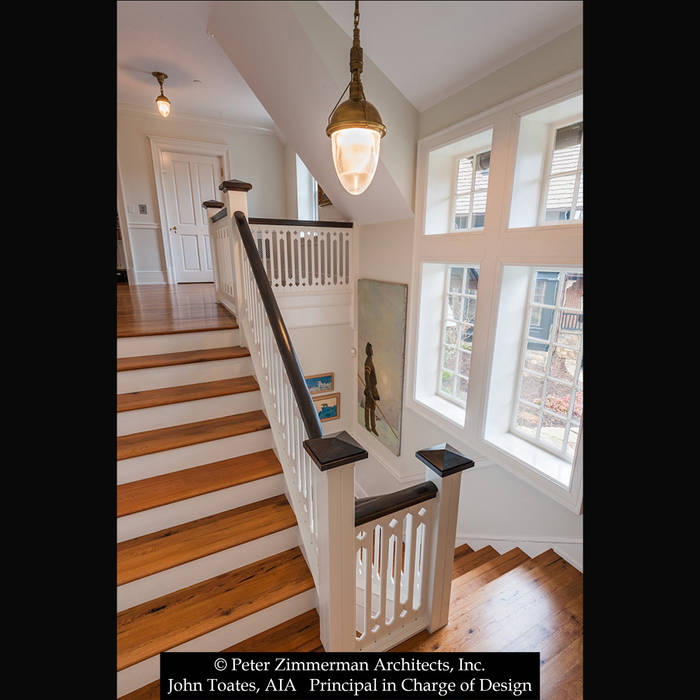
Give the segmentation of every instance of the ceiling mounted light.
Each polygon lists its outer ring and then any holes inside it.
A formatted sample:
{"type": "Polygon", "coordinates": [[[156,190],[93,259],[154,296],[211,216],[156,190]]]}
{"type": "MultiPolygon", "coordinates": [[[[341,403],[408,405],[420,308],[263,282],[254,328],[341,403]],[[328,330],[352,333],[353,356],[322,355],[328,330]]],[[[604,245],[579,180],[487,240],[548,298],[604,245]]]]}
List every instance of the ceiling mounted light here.
{"type": "Polygon", "coordinates": [[[379,158],[380,140],[386,133],[386,127],[382,122],[378,111],[365,97],[360,77],[363,67],[363,51],[360,45],[359,32],[359,0],[355,1],[353,42],[350,52],[351,79],[340,97],[338,103],[349,87],[349,99],[335,107],[329,117],[326,132],[331,139],[333,161],[338,178],[346,191],[353,195],[358,195],[365,191],[373,179],[379,158]]]}
{"type": "Polygon", "coordinates": [[[170,101],[163,93],[163,82],[168,76],[162,72],[155,71],[151,74],[157,79],[160,86],[160,94],[156,99],[156,105],[162,117],[166,118],[169,116],[171,109],[171,105],[170,101]]]}

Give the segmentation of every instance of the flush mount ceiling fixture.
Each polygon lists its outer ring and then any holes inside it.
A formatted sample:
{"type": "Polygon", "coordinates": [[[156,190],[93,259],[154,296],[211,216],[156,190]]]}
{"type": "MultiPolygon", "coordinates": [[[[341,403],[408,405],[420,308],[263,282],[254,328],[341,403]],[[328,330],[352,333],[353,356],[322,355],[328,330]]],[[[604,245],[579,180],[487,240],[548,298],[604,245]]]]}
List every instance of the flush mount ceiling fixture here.
{"type": "Polygon", "coordinates": [[[169,116],[171,109],[171,104],[169,99],[163,94],[163,82],[168,76],[162,72],[155,71],[151,73],[157,79],[160,86],[160,94],[156,99],[156,105],[162,117],[166,118],[169,116]]]}
{"type": "Polygon", "coordinates": [[[355,0],[353,43],[350,52],[350,63],[351,79],[339,99],[329,117],[326,133],[331,139],[332,156],[337,175],[344,189],[352,195],[358,195],[365,191],[372,181],[377,167],[381,139],[386,133],[386,128],[382,121],[378,111],[365,97],[360,77],[363,67],[363,51],[360,45],[359,30],[359,0],[355,0]],[[342,103],[338,104],[349,87],[349,99],[342,103]]]}

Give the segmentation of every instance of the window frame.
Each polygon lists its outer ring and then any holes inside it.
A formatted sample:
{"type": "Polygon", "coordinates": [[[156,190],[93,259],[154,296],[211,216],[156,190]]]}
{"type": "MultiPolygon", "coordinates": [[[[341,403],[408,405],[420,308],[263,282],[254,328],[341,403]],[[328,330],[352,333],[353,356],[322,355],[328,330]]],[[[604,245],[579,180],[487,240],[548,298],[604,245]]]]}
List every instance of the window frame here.
{"type": "MultiPolygon", "coordinates": [[[[461,267],[464,271],[463,276],[462,291],[457,293],[462,299],[473,298],[474,302],[474,320],[476,316],[476,308],[478,301],[478,277],[477,281],[477,289],[473,296],[466,292],[468,269],[474,269],[479,271],[479,265],[460,263],[445,263],[442,311],[438,370],[436,395],[466,410],[469,391],[467,387],[464,404],[453,395],[448,394],[442,391],[442,371],[450,372],[454,375],[452,384],[453,394],[459,377],[464,378],[469,384],[469,377],[465,377],[458,372],[459,364],[459,353],[462,351],[458,342],[455,348],[457,352],[455,371],[447,370],[444,365],[446,342],[445,343],[447,315],[450,295],[449,282],[451,268],[461,267]]],[[[457,321],[459,329],[458,338],[461,338],[461,328],[468,323],[472,329],[472,339],[474,335],[475,323],[470,323],[463,321],[457,321]]],[[[469,349],[470,367],[473,350],[469,349]]]]}
{"type": "MultiPolygon", "coordinates": [[[[479,466],[493,465],[504,469],[574,513],[581,513],[583,493],[583,415],[573,464],[565,462],[552,454],[510,433],[507,441],[494,441],[487,431],[491,413],[500,407],[490,399],[502,378],[495,376],[494,339],[500,333],[502,310],[501,289],[505,270],[513,267],[576,269],[582,268],[583,220],[564,221],[556,225],[509,226],[521,120],[531,114],[583,94],[582,70],[579,69],[524,93],[419,138],[417,146],[414,233],[408,312],[404,406],[425,420],[436,440],[448,440],[471,456],[479,466]],[[422,381],[426,338],[433,337],[437,355],[440,333],[426,337],[425,332],[436,325],[422,306],[425,265],[462,264],[467,262],[479,268],[478,308],[475,320],[467,405],[462,418],[450,417],[448,407],[460,408],[439,396],[427,401],[430,390],[422,381]],[[428,232],[430,158],[434,151],[488,129],[492,130],[487,212],[483,228],[464,236],[462,231],[437,235],[428,232]],[[563,480],[551,476],[558,469],[563,470],[563,480]]],[[[500,412],[505,427],[511,417],[509,404],[506,413],[500,412]]],[[[514,383],[517,361],[516,349],[511,371],[514,383]]],[[[514,389],[511,382],[507,387],[508,405],[514,389]]],[[[420,478],[417,471],[411,478],[420,478]]]]}
{"type": "Polygon", "coordinates": [[[553,176],[550,174],[553,161],[557,130],[583,121],[583,115],[580,113],[575,116],[553,122],[550,127],[547,155],[543,172],[543,179],[538,210],[537,226],[557,226],[569,224],[583,223],[584,214],[583,210],[580,219],[571,218],[562,220],[545,220],[546,212],[546,202],[551,180],[573,174],[575,175],[574,190],[572,201],[572,205],[569,209],[573,218],[576,209],[576,202],[583,178],[583,153],[584,133],[581,138],[581,146],[576,170],[559,173],[553,176]]]}
{"type": "Polygon", "coordinates": [[[450,197],[450,204],[449,233],[467,233],[473,231],[481,232],[484,230],[486,214],[486,208],[488,201],[488,192],[490,184],[490,164],[489,167],[489,181],[485,189],[477,189],[475,188],[477,170],[476,165],[476,158],[480,155],[486,153],[491,154],[492,149],[484,150],[483,147],[462,153],[454,157],[452,173],[452,185],[450,197]],[[457,229],[455,224],[456,210],[456,201],[459,196],[465,196],[457,194],[457,187],[459,175],[459,160],[470,157],[474,158],[472,171],[471,184],[468,194],[470,198],[470,210],[468,214],[468,223],[473,222],[473,202],[476,192],[486,191],[486,202],[484,206],[484,225],[476,227],[472,226],[462,229],[457,229]]]}
{"type": "MultiPolygon", "coordinates": [[[[546,409],[545,405],[539,406],[522,400],[520,396],[524,374],[528,372],[542,377],[544,381],[543,398],[545,398],[547,384],[552,378],[555,383],[566,384],[548,376],[554,352],[548,352],[545,370],[543,374],[525,368],[527,347],[531,339],[529,331],[532,307],[549,308],[554,311],[553,319],[547,345],[556,345],[552,337],[558,326],[562,311],[577,311],[563,305],[565,288],[561,275],[572,274],[583,274],[583,270],[549,268],[545,266],[532,266],[528,290],[528,298],[525,308],[521,340],[521,347],[518,368],[518,379],[515,383],[512,402],[512,412],[510,424],[510,431],[519,438],[525,440],[563,460],[573,462],[576,453],[569,454],[567,447],[569,433],[572,426],[578,382],[583,359],[583,346],[578,350],[569,408],[567,414],[562,450],[558,451],[546,443],[538,439],[544,413],[563,421],[562,416],[546,409]],[[558,290],[554,305],[534,301],[537,274],[541,271],[558,272],[558,290]],[[521,402],[538,412],[538,420],[535,439],[517,427],[518,407],[521,402]]],[[[580,432],[581,420],[575,423],[580,432]]]]}

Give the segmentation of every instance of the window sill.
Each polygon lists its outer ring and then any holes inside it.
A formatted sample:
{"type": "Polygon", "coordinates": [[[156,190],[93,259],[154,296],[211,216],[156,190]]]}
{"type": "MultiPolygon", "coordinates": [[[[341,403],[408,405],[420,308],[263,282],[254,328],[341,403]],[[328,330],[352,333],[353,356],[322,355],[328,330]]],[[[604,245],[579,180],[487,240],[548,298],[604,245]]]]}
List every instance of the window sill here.
{"type": "Polygon", "coordinates": [[[521,438],[512,433],[505,433],[489,434],[485,441],[507,453],[529,468],[534,470],[556,483],[556,485],[568,491],[570,487],[573,464],[552,454],[521,438]]]}
{"type": "Polygon", "coordinates": [[[460,428],[463,428],[465,419],[465,409],[460,406],[445,399],[436,394],[434,395],[416,396],[415,401],[421,405],[438,414],[460,428]]]}

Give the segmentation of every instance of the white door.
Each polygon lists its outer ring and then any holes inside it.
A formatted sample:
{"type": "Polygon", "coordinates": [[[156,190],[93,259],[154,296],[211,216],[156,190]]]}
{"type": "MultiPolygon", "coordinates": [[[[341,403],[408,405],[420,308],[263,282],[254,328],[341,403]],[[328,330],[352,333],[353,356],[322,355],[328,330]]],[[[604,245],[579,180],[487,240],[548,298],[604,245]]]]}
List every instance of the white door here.
{"type": "Polygon", "coordinates": [[[202,206],[203,201],[217,199],[216,183],[222,179],[223,172],[220,157],[188,154],[164,151],[162,154],[169,238],[174,261],[176,282],[213,282],[213,268],[208,227],[205,210],[202,206]]]}

